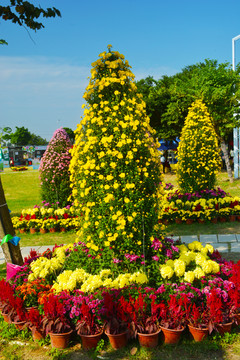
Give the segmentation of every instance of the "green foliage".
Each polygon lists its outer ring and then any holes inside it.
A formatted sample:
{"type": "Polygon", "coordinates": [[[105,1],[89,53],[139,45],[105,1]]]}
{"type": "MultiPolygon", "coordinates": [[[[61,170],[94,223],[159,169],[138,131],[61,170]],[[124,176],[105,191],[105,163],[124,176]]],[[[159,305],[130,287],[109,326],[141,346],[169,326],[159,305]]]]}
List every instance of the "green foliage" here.
{"type": "Polygon", "coordinates": [[[220,168],[220,157],[216,133],[214,129],[208,112],[206,107],[201,100],[197,100],[192,105],[190,109],[183,128],[178,151],[178,165],[177,169],[178,183],[182,193],[191,193],[207,189],[213,189],[216,181],[216,176],[220,168]]]}
{"type": "MultiPolygon", "coordinates": [[[[10,21],[15,24],[26,27],[33,30],[39,30],[45,26],[39,21],[37,21],[41,16],[45,18],[55,17],[57,16],[61,17],[60,11],[54,7],[45,9],[43,9],[40,5],[36,6],[32,4],[28,1],[20,0],[9,0],[9,5],[4,6],[0,5],[0,18],[6,21],[10,21]]],[[[0,40],[0,44],[7,44],[5,40],[0,40]]]]}
{"type": "Polygon", "coordinates": [[[12,144],[21,145],[28,145],[31,138],[31,134],[27,128],[23,127],[16,127],[16,131],[11,135],[11,142],[12,144]]]}
{"type": "Polygon", "coordinates": [[[41,189],[42,199],[50,203],[58,203],[59,207],[65,207],[68,203],[68,199],[71,193],[70,182],[69,164],[71,157],[69,151],[72,145],[66,131],[61,128],[61,129],[56,130],[41,160],[39,170],[41,182],[41,189]]]}
{"type": "Polygon", "coordinates": [[[140,80],[137,84],[139,90],[143,95],[147,105],[147,111],[150,117],[150,124],[157,132],[157,137],[171,140],[180,136],[188,110],[188,109],[195,100],[202,98],[208,109],[212,118],[217,136],[226,140],[234,127],[239,124],[239,111],[238,102],[240,99],[240,68],[238,65],[235,72],[228,63],[222,63],[218,64],[217,60],[205,60],[205,62],[185,67],[182,72],[171,76],[163,76],[161,80],[156,81],[149,77],[144,80],[140,80]]]}
{"type": "Polygon", "coordinates": [[[100,54],[100,58],[93,64],[92,75],[84,97],[88,103],[84,113],[84,117],[76,131],[76,140],[72,153],[72,159],[70,167],[74,201],[82,216],[81,229],[78,234],[81,241],[85,242],[87,247],[95,251],[102,249],[103,257],[109,257],[110,262],[116,253],[123,258],[124,252],[132,251],[139,254],[150,251],[151,237],[155,235],[158,230],[158,215],[160,183],[161,179],[159,154],[154,140],[142,97],[137,93],[130,67],[124,56],[111,50],[111,45],[108,52],[100,54]]]}

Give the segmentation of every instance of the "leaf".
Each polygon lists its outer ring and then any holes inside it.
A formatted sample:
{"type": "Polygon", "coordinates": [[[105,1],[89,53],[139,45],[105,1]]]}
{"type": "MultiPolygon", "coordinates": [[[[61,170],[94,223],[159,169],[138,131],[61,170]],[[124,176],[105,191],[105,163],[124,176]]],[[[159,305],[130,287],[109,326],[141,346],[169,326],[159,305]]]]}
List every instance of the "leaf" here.
{"type": "Polygon", "coordinates": [[[138,347],[133,347],[130,351],[130,353],[132,356],[136,354],[138,349],[136,348],[138,347]]]}
{"type": "Polygon", "coordinates": [[[2,45],[6,44],[4,45],[8,45],[8,44],[5,40],[1,39],[0,40],[0,44],[2,45]]]}

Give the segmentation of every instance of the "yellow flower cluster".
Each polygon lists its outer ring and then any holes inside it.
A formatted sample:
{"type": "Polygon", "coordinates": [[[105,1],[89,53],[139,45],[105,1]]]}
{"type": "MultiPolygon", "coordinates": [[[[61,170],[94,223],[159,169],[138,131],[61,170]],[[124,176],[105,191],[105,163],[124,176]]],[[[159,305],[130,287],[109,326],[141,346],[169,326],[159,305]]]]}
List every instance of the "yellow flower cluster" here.
{"type": "Polygon", "coordinates": [[[102,270],[98,275],[92,275],[87,273],[82,269],[77,269],[73,271],[71,270],[66,270],[58,276],[52,288],[58,293],[64,290],[72,291],[78,288],[82,291],[88,293],[92,293],[97,289],[101,287],[110,288],[114,288],[118,289],[128,285],[135,284],[144,284],[148,282],[147,276],[141,272],[136,272],[132,274],[128,273],[120,274],[117,278],[113,279],[111,276],[111,270],[107,269],[102,270]]]}
{"type": "Polygon", "coordinates": [[[168,260],[165,264],[160,267],[160,273],[163,279],[170,279],[174,276],[178,278],[182,281],[188,282],[192,283],[195,279],[199,279],[209,274],[215,274],[219,272],[220,268],[218,263],[214,261],[209,259],[208,253],[212,253],[214,250],[213,246],[207,243],[205,247],[198,241],[194,241],[187,246],[183,244],[183,245],[176,246],[180,249],[179,258],[174,260],[168,260]],[[190,267],[193,270],[189,270],[190,267]]]}
{"type": "Polygon", "coordinates": [[[72,191],[74,202],[82,216],[81,228],[78,233],[79,238],[86,243],[90,249],[103,248],[103,252],[107,252],[110,246],[116,252],[120,249],[124,251],[139,251],[139,244],[143,237],[143,226],[145,230],[145,244],[150,247],[150,237],[157,231],[153,228],[159,224],[157,215],[161,193],[160,183],[161,179],[158,145],[154,137],[154,133],[149,124],[149,119],[146,114],[146,105],[142,100],[142,96],[136,93],[136,86],[133,82],[134,77],[124,56],[114,51],[109,46],[109,52],[100,54],[100,58],[94,63],[91,73],[91,78],[84,97],[89,104],[84,106],[84,116],[76,131],[76,142],[71,152],[72,158],[70,165],[72,191]]]}
{"type": "Polygon", "coordinates": [[[45,278],[52,274],[57,274],[61,269],[64,263],[66,257],[65,254],[65,250],[69,248],[73,248],[73,244],[69,244],[64,246],[56,248],[54,252],[53,257],[49,259],[45,257],[40,257],[31,263],[30,266],[32,273],[30,273],[28,277],[28,281],[30,281],[34,280],[38,278],[45,278]]]}
{"type": "Polygon", "coordinates": [[[178,149],[178,163],[177,167],[178,183],[182,191],[191,193],[199,190],[212,189],[215,183],[217,174],[220,169],[221,162],[217,136],[213,126],[212,121],[206,107],[201,100],[196,100],[192,105],[190,109],[183,128],[178,149]]]}

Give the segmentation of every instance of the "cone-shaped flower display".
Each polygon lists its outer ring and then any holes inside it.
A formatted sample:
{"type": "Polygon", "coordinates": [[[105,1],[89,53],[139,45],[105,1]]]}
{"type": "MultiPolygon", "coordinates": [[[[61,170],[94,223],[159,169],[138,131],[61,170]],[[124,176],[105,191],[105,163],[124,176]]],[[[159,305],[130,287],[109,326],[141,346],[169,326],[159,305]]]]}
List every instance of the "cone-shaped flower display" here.
{"type": "Polygon", "coordinates": [[[150,249],[151,240],[158,230],[158,212],[161,178],[159,156],[156,143],[152,135],[153,131],[150,127],[142,97],[136,93],[136,87],[133,81],[134,76],[124,56],[114,51],[108,46],[108,52],[103,52],[98,60],[92,64],[91,78],[84,97],[88,104],[85,107],[84,116],[76,131],[76,141],[72,151],[72,158],[70,166],[73,195],[77,207],[82,215],[82,224],[78,234],[81,241],[85,242],[88,248],[101,251],[110,258],[116,253],[120,256],[131,251],[136,254],[142,254],[150,249]]]}
{"type": "Polygon", "coordinates": [[[206,107],[201,100],[197,100],[192,105],[190,109],[183,128],[178,149],[178,168],[177,172],[178,178],[178,183],[180,188],[183,193],[192,193],[198,191],[209,189],[213,189],[216,181],[216,176],[220,168],[220,155],[216,132],[215,131],[210,116],[206,107]]]}
{"type": "Polygon", "coordinates": [[[59,203],[59,207],[65,207],[68,203],[68,197],[71,195],[69,166],[71,157],[69,151],[72,146],[71,142],[68,135],[64,129],[60,128],[54,132],[53,136],[49,143],[47,149],[42,157],[39,169],[41,182],[41,189],[42,199],[50,203],[59,203]]]}

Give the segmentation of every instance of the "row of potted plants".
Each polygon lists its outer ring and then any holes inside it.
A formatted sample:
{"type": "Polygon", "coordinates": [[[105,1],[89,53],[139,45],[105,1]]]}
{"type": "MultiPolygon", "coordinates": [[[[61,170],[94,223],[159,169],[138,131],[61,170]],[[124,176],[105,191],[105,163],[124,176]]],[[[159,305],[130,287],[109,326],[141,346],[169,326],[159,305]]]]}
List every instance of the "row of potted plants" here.
{"type": "Polygon", "coordinates": [[[104,331],[108,337],[112,346],[116,349],[125,345],[129,339],[138,337],[140,344],[150,347],[158,346],[158,335],[162,330],[165,343],[177,343],[185,328],[188,327],[195,340],[200,341],[215,329],[222,334],[226,331],[230,331],[233,323],[239,324],[240,299],[239,290],[239,281],[235,276],[239,269],[239,263],[233,273],[231,281],[219,281],[214,280],[201,290],[191,287],[188,283],[177,287],[170,284],[162,286],[156,289],[148,287],[143,288],[132,286],[120,289],[113,289],[109,290],[103,289],[91,295],[87,295],[79,291],[72,293],[64,292],[57,294],[50,290],[44,279],[30,285],[27,292],[21,292],[19,287],[15,288],[3,279],[0,283],[0,296],[2,316],[4,316],[5,321],[14,323],[19,330],[30,327],[34,339],[40,339],[49,334],[51,339],[52,346],[60,348],[66,347],[72,333],[76,332],[81,337],[84,349],[95,348],[104,331]],[[58,342],[56,334],[61,334],[60,338],[64,338],[63,343],[58,342]],[[29,290],[38,290],[37,299],[35,293],[29,290]],[[121,339],[119,344],[116,338],[119,334],[121,339]],[[30,304],[36,306],[28,308],[30,304]]]}
{"type": "MultiPolygon", "coordinates": [[[[221,331],[225,323],[232,325],[233,320],[238,324],[238,315],[240,307],[240,263],[235,265],[224,261],[215,251],[211,255],[216,261],[203,259],[210,247],[205,249],[201,243],[195,242],[189,245],[189,249],[183,244],[179,246],[181,255],[174,251],[179,257],[173,261],[171,250],[177,249],[174,243],[168,240],[168,250],[165,243],[155,240],[154,247],[163,252],[163,256],[167,262],[160,265],[159,276],[153,271],[155,287],[147,286],[148,279],[145,275],[145,285],[131,284],[131,274],[122,274],[123,286],[115,289],[108,277],[110,270],[102,270],[101,280],[105,277],[105,282],[101,282],[96,288],[95,284],[101,277],[90,275],[88,279],[90,285],[85,292],[79,290],[77,280],[72,288],[68,285],[75,280],[69,274],[65,280],[67,284],[64,291],[55,288],[57,276],[72,254],[77,254],[76,246],[62,246],[55,249],[56,257],[49,251],[42,255],[32,251],[24,264],[10,280],[11,284],[3,279],[0,283],[0,301],[3,315],[9,320],[16,322],[27,321],[21,326],[30,326],[34,333],[38,324],[41,335],[49,333],[62,333],[75,331],[80,335],[95,335],[100,332],[99,337],[104,330],[109,334],[115,335],[124,332],[124,338],[144,337],[138,334],[155,334],[155,345],[158,339],[158,332],[165,327],[174,330],[181,330],[187,326],[202,328],[211,333],[213,329],[221,331]],[[205,272],[200,277],[194,279],[189,277],[191,271],[187,271],[188,277],[183,274],[184,257],[188,262],[188,266],[193,266],[193,256],[197,266],[203,261],[205,272]],[[186,280],[176,283],[177,275],[180,280],[189,278],[193,284],[186,280]],[[28,311],[28,307],[37,306],[37,309],[28,311]],[[33,265],[37,266],[39,272],[36,273],[33,265]],[[164,274],[160,275],[164,266],[164,274]],[[42,269],[39,262],[43,263],[42,269]]],[[[132,255],[126,259],[132,263],[137,261],[136,256],[132,255]]],[[[94,264],[94,259],[90,258],[90,262],[94,264]]],[[[89,259],[87,251],[84,256],[89,259]]],[[[165,334],[165,342],[169,341],[165,334]]]]}
{"type": "Polygon", "coordinates": [[[31,233],[41,232],[42,233],[60,231],[65,232],[79,227],[79,220],[78,216],[74,207],[69,205],[64,208],[57,208],[58,204],[50,204],[44,201],[42,206],[35,205],[34,208],[22,210],[20,217],[12,217],[14,229],[21,233],[28,231],[31,233]]]}
{"type": "Polygon", "coordinates": [[[221,221],[240,221],[240,197],[233,197],[226,193],[221,189],[219,188],[211,190],[205,190],[198,193],[189,193],[183,194],[172,188],[166,191],[165,192],[159,217],[160,221],[165,223],[172,222],[180,223],[183,222],[190,223],[198,221],[200,223],[206,221],[210,221],[214,222],[221,221]]]}

